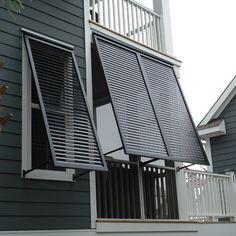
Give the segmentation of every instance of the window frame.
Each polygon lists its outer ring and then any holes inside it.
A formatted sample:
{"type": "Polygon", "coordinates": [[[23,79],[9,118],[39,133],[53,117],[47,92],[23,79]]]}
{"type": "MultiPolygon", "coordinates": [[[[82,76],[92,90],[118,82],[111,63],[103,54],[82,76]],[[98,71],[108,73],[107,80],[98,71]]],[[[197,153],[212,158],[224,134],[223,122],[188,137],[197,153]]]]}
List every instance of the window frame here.
{"type": "Polygon", "coordinates": [[[32,147],[31,143],[32,137],[31,133],[32,115],[31,93],[32,75],[26,47],[24,40],[23,33],[22,34],[22,159],[21,174],[22,178],[31,179],[52,180],[59,181],[63,181],[74,182],[73,177],[75,173],[75,169],[68,169],[67,167],[65,171],[52,170],[36,169],[29,173],[23,176],[23,170],[28,170],[32,168],[32,147]]]}

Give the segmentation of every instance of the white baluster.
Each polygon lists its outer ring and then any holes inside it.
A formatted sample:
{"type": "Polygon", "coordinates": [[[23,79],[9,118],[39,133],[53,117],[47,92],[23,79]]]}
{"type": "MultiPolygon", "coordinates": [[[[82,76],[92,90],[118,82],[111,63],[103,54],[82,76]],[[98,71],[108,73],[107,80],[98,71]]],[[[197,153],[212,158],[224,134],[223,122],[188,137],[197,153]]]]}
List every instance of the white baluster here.
{"type": "Polygon", "coordinates": [[[153,25],[151,13],[148,14],[149,21],[149,25],[150,33],[149,31],[150,35],[150,46],[153,47],[153,39],[154,41],[153,32],[153,25]]]}
{"type": "Polygon", "coordinates": [[[145,9],[144,11],[144,16],[145,24],[146,38],[146,45],[148,46],[149,45],[149,41],[148,28],[147,17],[147,13],[145,9]]]}
{"type": "Polygon", "coordinates": [[[103,0],[103,26],[106,26],[106,9],[105,0],[103,0]]]}
{"type": "Polygon", "coordinates": [[[126,20],[125,15],[125,4],[124,0],[122,0],[122,9],[123,23],[123,31],[125,36],[126,34],[126,21],[125,18],[126,20]]]}
{"type": "Polygon", "coordinates": [[[95,10],[95,0],[92,0],[92,20],[95,21],[96,21],[95,10]]]}
{"type": "Polygon", "coordinates": [[[108,5],[108,24],[110,29],[112,29],[112,28],[111,24],[112,26],[111,22],[112,24],[111,19],[111,6],[110,2],[112,1],[109,0],[107,1],[108,5]]]}
{"type": "Polygon", "coordinates": [[[140,14],[141,24],[142,38],[142,43],[145,44],[145,40],[144,29],[144,25],[143,14],[143,12],[144,14],[143,9],[140,8],[140,14]]]}
{"type": "Polygon", "coordinates": [[[102,24],[101,23],[101,17],[100,4],[100,0],[98,0],[97,7],[98,19],[98,23],[102,24]]]}
{"type": "Polygon", "coordinates": [[[130,26],[130,19],[129,6],[129,1],[125,2],[127,3],[127,17],[128,31],[128,37],[131,37],[130,26]]]}
{"type": "Polygon", "coordinates": [[[112,4],[113,14],[113,23],[114,31],[117,31],[116,16],[116,11],[115,0],[112,0],[112,4]]]}
{"type": "Polygon", "coordinates": [[[140,7],[136,6],[136,15],[137,29],[137,39],[139,43],[140,41],[140,17],[138,13],[139,13],[139,8],[140,7]]]}
{"type": "Polygon", "coordinates": [[[135,41],[135,34],[136,32],[135,27],[134,12],[134,6],[131,2],[130,7],[131,5],[131,12],[132,22],[132,26],[133,38],[135,41]]]}
{"type": "Polygon", "coordinates": [[[118,14],[118,23],[119,33],[121,33],[121,23],[120,10],[120,0],[117,0],[117,4],[118,14]]]}

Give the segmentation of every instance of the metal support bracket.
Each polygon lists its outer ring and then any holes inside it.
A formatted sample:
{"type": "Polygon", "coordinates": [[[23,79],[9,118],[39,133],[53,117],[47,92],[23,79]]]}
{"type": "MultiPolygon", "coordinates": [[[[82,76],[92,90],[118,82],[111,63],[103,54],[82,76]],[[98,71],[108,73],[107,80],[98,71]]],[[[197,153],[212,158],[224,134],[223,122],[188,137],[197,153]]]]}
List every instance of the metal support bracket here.
{"type": "Polygon", "coordinates": [[[154,158],[152,159],[144,162],[140,162],[140,166],[142,167],[152,162],[159,160],[160,159],[154,158]]]}
{"type": "Polygon", "coordinates": [[[39,168],[44,166],[48,163],[50,162],[48,161],[45,162],[38,166],[30,169],[28,170],[23,170],[23,177],[24,179],[26,175],[31,172],[37,169],[39,169],[39,168]]]}
{"type": "Polygon", "coordinates": [[[111,151],[110,151],[106,153],[104,153],[104,156],[106,156],[117,151],[124,149],[123,145],[122,147],[120,147],[111,151]]]}
{"type": "Polygon", "coordinates": [[[177,173],[178,172],[182,169],[188,169],[188,167],[190,167],[194,165],[197,165],[195,164],[189,164],[189,165],[181,167],[178,166],[176,169],[177,173]]]}
{"type": "Polygon", "coordinates": [[[75,174],[73,174],[73,180],[75,180],[80,177],[91,172],[91,170],[87,171],[86,171],[82,173],[77,175],[75,174]]]}

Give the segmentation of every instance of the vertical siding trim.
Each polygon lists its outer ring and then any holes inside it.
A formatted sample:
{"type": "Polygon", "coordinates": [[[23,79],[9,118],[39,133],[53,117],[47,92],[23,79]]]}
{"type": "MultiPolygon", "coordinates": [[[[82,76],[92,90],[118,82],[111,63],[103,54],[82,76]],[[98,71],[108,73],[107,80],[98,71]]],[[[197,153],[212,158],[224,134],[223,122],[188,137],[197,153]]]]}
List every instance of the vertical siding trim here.
{"type": "MultiPolygon", "coordinates": [[[[31,149],[29,143],[31,143],[31,128],[30,130],[31,124],[31,103],[28,101],[31,101],[31,73],[25,45],[24,41],[22,39],[22,170],[27,170],[31,168],[31,149]]],[[[23,176],[23,171],[22,173],[22,178],[23,176]]]]}
{"type": "MultiPolygon", "coordinates": [[[[85,60],[86,70],[85,68],[86,74],[86,91],[88,104],[91,110],[91,114],[93,115],[93,101],[92,80],[92,68],[91,47],[91,43],[92,31],[91,31],[89,23],[90,15],[89,8],[90,10],[90,1],[86,0],[83,1],[84,7],[84,21],[85,41],[85,60]]],[[[97,210],[96,188],[96,175],[94,171],[90,172],[89,176],[90,186],[90,206],[91,218],[90,216],[91,224],[91,228],[94,229],[96,228],[97,210]]]]}

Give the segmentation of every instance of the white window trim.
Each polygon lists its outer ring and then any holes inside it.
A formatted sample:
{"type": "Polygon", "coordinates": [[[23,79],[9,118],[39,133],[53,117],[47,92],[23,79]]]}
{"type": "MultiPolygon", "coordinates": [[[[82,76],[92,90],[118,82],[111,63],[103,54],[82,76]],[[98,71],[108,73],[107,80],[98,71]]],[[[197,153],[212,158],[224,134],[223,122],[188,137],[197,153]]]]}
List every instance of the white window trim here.
{"type": "Polygon", "coordinates": [[[31,82],[32,80],[31,75],[31,71],[24,40],[22,40],[22,178],[31,179],[51,180],[60,181],[65,181],[74,182],[73,177],[75,173],[75,169],[66,169],[65,171],[47,170],[36,169],[31,172],[27,174],[23,178],[23,170],[28,170],[32,168],[32,164],[31,162],[32,158],[31,145],[31,82]]]}

